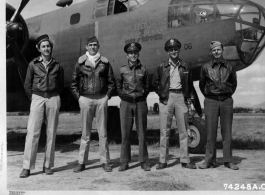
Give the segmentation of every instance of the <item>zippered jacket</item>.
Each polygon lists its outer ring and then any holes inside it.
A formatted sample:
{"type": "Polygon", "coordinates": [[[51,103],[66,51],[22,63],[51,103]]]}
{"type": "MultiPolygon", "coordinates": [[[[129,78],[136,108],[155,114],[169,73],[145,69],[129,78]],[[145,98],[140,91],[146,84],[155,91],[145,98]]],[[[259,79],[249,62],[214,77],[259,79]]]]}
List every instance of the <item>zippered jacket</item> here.
{"type": "Polygon", "coordinates": [[[47,71],[42,63],[41,57],[37,57],[31,61],[28,67],[25,81],[24,86],[26,93],[30,100],[31,100],[32,96],[32,94],[35,94],[46,98],[50,98],[50,97],[59,95],[63,90],[64,86],[64,72],[63,67],[56,59],[52,58],[50,63],[48,63],[47,71]]]}
{"type": "MultiPolygon", "coordinates": [[[[179,73],[182,87],[182,92],[184,96],[185,100],[190,99],[192,100],[195,108],[199,116],[200,115],[202,114],[201,106],[195,89],[193,85],[192,77],[192,73],[190,69],[190,64],[179,59],[179,63],[178,68],[179,73]]],[[[154,82],[155,91],[158,95],[161,103],[166,105],[168,101],[169,96],[170,78],[170,67],[169,60],[168,60],[161,62],[158,67],[155,76],[155,84],[154,82]]]]}
{"type": "Polygon", "coordinates": [[[220,100],[222,101],[232,96],[234,93],[236,89],[237,85],[237,79],[236,72],[232,66],[230,65],[228,61],[224,60],[220,63],[219,68],[214,67],[219,65],[218,64],[218,63],[213,60],[212,60],[202,65],[200,76],[199,86],[201,91],[204,96],[209,98],[211,99],[220,100]]]}
{"type": "Polygon", "coordinates": [[[131,69],[129,65],[124,65],[120,68],[119,73],[117,80],[117,89],[119,97],[123,100],[132,102],[145,101],[149,93],[149,85],[148,72],[147,68],[142,65],[139,59],[136,66],[132,68],[131,69]]]}
{"type": "Polygon", "coordinates": [[[114,77],[113,70],[108,60],[108,59],[103,56],[101,56],[99,60],[96,62],[95,67],[87,60],[88,56],[84,55],[79,58],[77,63],[76,63],[75,67],[70,84],[70,89],[74,97],[78,100],[81,94],[82,95],[107,95],[110,99],[111,97],[115,91],[116,86],[114,77]]]}

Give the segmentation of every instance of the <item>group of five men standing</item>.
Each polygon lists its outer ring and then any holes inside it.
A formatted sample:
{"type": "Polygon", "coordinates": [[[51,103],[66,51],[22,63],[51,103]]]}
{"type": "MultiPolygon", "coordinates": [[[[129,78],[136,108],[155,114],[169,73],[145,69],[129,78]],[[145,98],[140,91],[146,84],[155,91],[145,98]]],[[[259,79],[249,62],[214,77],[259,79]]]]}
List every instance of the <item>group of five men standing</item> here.
{"type": "MultiPolygon", "coordinates": [[[[148,155],[146,139],[148,105],[146,99],[149,93],[148,69],[142,65],[139,56],[141,45],[135,42],[124,45],[124,50],[127,54],[128,63],[121,67],[116,82],[110,62],[99,53],[99,40],[94,36],[87,39],[86,54],[80,57],[75,66],[70,86],[71,93],[79,103],[82,123],[82,134],[79,153],[79,163],[74,172],[84,171],[88,157],[93,118],[96,118],[99,143],[100,161],[105,172],[111,172],[110,159],[107,135],[107,113],[108,101],[116,90],[121,99],[120,108],[121,130],[122,137],[119,172],[128,170],[131,159],[131,151],[129,137],[135,118],[135,123],[139,141],[139,155],[138,159],[144,172],[152,170],[148,164],[148,155]]],[[[53,44],[47,35],[42,35],[37,40],[37,48],[41,55],[29,64],[26,80],[24,86],[28,95],[31,100],[31,104],[24,155],[23,169],[19,177],[24,178],[30,176],[30,169],[34,169],[41,125],[45,120],[47,125],[47,140],[43,170],[48,175],[53,173],[52,168],[54,164],[54,150],[60,103],[59,94],[63,88],[63,68],[52,56],[52,50],[53,44]]],[[[193,85],[190,64],[183,61],[179,58],[181,43],[176,39],[170,39],[165,44],[165,50],[170,57],[158,66],[155,78],[155,92],[159,95],[160,139],[160,158],[156,170],[167,168],[169,149],[169,138],[173,115],[176,117],[180,142],[180,163],[183,168],[196,169],[195,165],[190,162],[188,148],[189,125],[187,120],[188,110],[185,102],[192,101],[199,116],[202,116],[202,111],[193,85]]],[[[211,42],[210,51],[214,59],[202,67],[200,82],[200,88],[205,97],[205,110],[207,131],[206,162],[198,167],[203,169],[213,167],[216,162],[216,152],[215,145],[218,119],[220,115],[224,149],[224,158],[225,166],[234,170],[239,169],[232,163],[231,140],[231,129],[233,114],[233,101],[231,97],[236,87],[236,74],[232,67],[222,57],[223,47],[219,41],[211,42]]]]}

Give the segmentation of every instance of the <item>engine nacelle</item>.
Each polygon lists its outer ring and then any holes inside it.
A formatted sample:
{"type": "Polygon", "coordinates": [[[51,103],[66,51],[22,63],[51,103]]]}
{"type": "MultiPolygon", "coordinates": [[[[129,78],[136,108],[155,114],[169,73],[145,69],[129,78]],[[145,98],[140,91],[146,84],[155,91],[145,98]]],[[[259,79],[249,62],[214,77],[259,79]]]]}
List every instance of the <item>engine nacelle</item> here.
{"type": "MultiPolygon", "coordinates": [[[[29,34],[27,26],[25,22],[25,21],[21,15],[18,15],[18,16],[14,24],[12,26],[11,31],[12,32],[7,32],[6,49],[7,49],[6,54],[7,59],[13,58],[14,56],[14,54],[10,46],[9,47],[8,33],[10,33],[10,37],[10,38],[14,38],[12,37],[11,36],[15,36],[16,42],[20,50],[23,54],[25,54],[28,47],[29,38],[29,34]]],[[[8,4],[6,4],[6,21],[8,22],[11,18],[15,12],[16,10],[15,8],[8,4]]],[[[10,29],[8,30],[10,31],[10,29]]]]}

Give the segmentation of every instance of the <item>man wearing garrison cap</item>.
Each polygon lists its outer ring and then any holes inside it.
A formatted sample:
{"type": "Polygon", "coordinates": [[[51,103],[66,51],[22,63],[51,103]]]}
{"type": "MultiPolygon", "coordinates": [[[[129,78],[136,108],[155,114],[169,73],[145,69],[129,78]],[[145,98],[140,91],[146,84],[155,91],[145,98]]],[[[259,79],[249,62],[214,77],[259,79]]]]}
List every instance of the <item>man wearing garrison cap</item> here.
{"type": "Polygon", "coordinates": [[[202,113],[198,97],[194,88],[193,85],[190,67],[190,64],[183,61],[179,58],[181,43],[176,39],[171,38],[167,41],[164,48],[170,58],[165,61],[161,62],[157,69],[155,77],[155,90],[159,97],[160,103],[159,102],[160,134],[160,157],[158,165],[155,169],[163,169],[167,167],[167,164],[169,152],[169,140],[170,132],[173,116],[175,116],[178,128],[179,133],[180,153],[180,162],[182,168],[196,169],[195,165],[190,163],[190,160],[188,150],[188,123],[187,119],[188,113],[188,109],[185,102],[193,102],[195,109],[200,117],[202,113]]]}
{"type": "Polygon", "coordinates": [[[35,164],[38,146],[38,142],[40,135],[42,123],[46,121],[46,127],[47,137],[45,155],[43,167],[43,172],[48,175],[53,174],[52,168],[54,165],[54,160],[55,140],[58,123],[60,104],[61,106],[59,94],[63,91],[64,85],[64,73],[62,65],[60,65],[58,61],[52,57],[52,52],[53,44],[48,35],[43,35],[37,38],[36,47],[40,53],[40,56],[31,61],[28,67],[24,87],[27,94],[31,102],[29,119],[28,120],[27,132],[23,162],[23,169],[20,175],[20,178],[25,178],[30,176],[30,170],[35,168],[35,164]]]}
{"type": "Polygon", "coordinates": [[[115,81],[112,68],[107,58],[102,56],[99,52],[100,45],[97,37],[93,36],[89,38],[88,37],[86,46],[87,52],[79,58],[75,66],[70,85],[70,89],[76,100],[78,100],[81,112],[81,123],[82,132],[79,155],[79,164],[74,170],[74,172],[80,172],[85,170],[85,165],[88,161],[88,157],[91,134],[93,118],[96,118],[97,129],[99,136],[99,143],[100,161],[102,164],[102,168],[107,172],[111,172],[112,168],[109,164],[110,159],[107,135],[107,113],[108,101],[115,90],[115,81]]]}
{"type": "Polygon", "coordinates": [[[200,75],[199,86],[202,93],[205,97],[204,104],[205,117],[206,121],[207,139],[206,149],[205,162],[198,167],[202,169],[213,168],[216,162],[216,146],[215,148],[217,134],[218,124],[219,116],[220,118],[221,131],[223,143],[223,158],[224,166],[233,170],[238,170],[239,168],[233,164],[231,145],[232,137],[231,138],[232,132],[233,108],[233,101],[232,96],[236,89],[237,85],[237,81],[236,72],[232,66],[229,62],[223,59],[223,45],[218,41],[212,41],[210,45],[210,53],[213,59],[204,64],[201,69],[200,75]]]}
{"type": "Polygon", "coordinates": [[[125,44],[124,50],[127,55],[128,63],[122,66],[119,71],[119,75],[117,79],[117,88],[118,94],[121,99],[120,109],[121,129],[122,139],[120,159],[121,164],[119,170],[120,171],[124,171],[128,169],[130,165],[128,165],[131,160],[131,150],[130,146],[129,137],[133,127],[133,122],[135,117],[136,128],[138,133],[139,143],[139,155],[138,159],[141,164],[141,168],[145,171],[150,171],[150,167],[147,163],[148,158],[148,154],[146,140],[147,117],[148,109],[146,99],[149,92],[149,86],[148,73],[147,68],[142,65],[139,59],[139,53],[141,49],[141,45],[136,42],[125,44]]]}

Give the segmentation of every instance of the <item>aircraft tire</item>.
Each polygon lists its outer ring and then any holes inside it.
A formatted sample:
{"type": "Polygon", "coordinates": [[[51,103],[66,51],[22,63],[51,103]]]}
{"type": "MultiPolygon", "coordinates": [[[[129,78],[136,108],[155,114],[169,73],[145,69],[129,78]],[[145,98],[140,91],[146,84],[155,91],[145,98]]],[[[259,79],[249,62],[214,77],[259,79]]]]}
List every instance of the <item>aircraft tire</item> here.
{"type": "Polygon", "coordinates": [[[188,144],[189,148],[189,152],[195,154],[204,154],[205,152],[206,144],[207,140],[206,125],[205,120],[198,117],[194,117],[193,122],[190,124],[191,138],[189,138],[189,142],[188,144]]]}
{"type": "Polygon", "coordinates": [[[120,119],[120,115],[119,108],[116,106],[109,106],[108,109],[108,117],[107,128],[108,140],[109,142],[113,142],[120,143],[121,141],[121,134],[120,119]]]}

